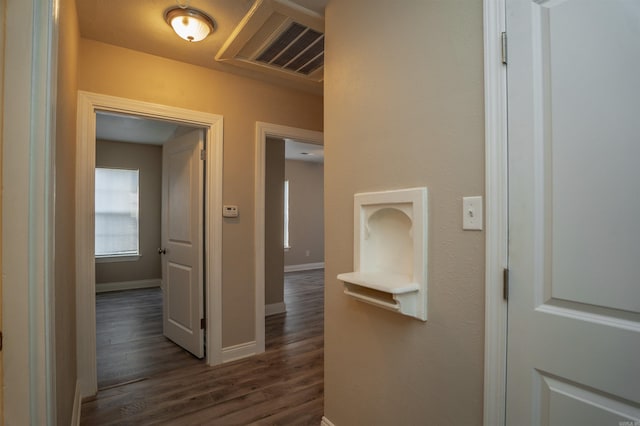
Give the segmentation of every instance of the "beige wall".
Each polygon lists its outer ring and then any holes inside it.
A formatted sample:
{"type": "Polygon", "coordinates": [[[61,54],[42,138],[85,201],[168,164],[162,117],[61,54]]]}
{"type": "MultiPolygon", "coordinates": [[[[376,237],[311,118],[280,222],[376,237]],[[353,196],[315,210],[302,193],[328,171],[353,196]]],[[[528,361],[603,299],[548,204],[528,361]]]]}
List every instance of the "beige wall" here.
{"type": "Polygon", "coordinates": [[[483,397],[484,232],[461,231],[461,196],[483,194],[484,185],[482,0],[403,0],[390,5],[366,0],[330,0],[326,12],[325,136],[326,313],[325,318],[325,414],[335,425],[446,424],[481,425],[483,397]],[[353,271],[353,193],[427,185],[429,190],[428,317],[427,323],[361,303],[343,294],[343,285],[335,278],[338,273],[353,271]]]}
{"type": "MultiPolygon", "coordinates": [[[[4,131],[3,127],[4,109],[4,75],[5,25],[5,0],[0,0],[0,188],[3,188],[2,181],[2,155],[3,137],[4,131]]],[[[0,192],[0,330],[3,330],[2,317],[2,278],[4,274],[2,272],[2,223],[2,192],[0,192]]],[[[0,425],[4,425],[4,400],[3,391],[4,387],[3,372],[3,360],[2,351],[0,351],[0,425]]]]}
{"type": "Polygon", "coordinates": [[[139,247],[141,256],[137,261],[96,263],[96,290],[100,291],[100,284],[107,283],[156,279],[161,279],[161,262],[157,250],[161,245],[161,201],[162,179],[162,146],[106,141],[96,141],[96,167],[107,167],[131,169],[139,169],[139,247]]]}
{"type": "Polygon", "coordinates": [[[223,347],[255,340],[254,321],[254,221],[254,184],[255,122],[260,121],[313,130],[322,130],[323,106],[321,97],[298,91],[281,88],[254,80],[223,73],[89,40],[82,39],[80,45],[79,76],[79,89],[87,91],[180,107],[217,114],[224,116],[223,203],[239,205],[240,215],[239,219],[225,219],[223,223],[223,347]]]}
{"type": "Polygon", "coordinates": [[[55,331],[57,424],[64,425],[70,424],[76,384],[76,369],[75,248],[75,175],[77,72],[79,33],[75,0],[61,0],[59,7],[59,43],[56,130],[56,145],[55,160],[56,164],[55,223],[55,331]]]}
{"type": "Polygon", "coordinates": [[[285,167],[285,177],[289,182],[289,230],[290,248],[285,254],[284,265],[295,265],[324,262],[324,212],[323,208],[324,180],[324,164],[303,161],[287,160],[285,167]]]}
{"type": "Polygon", "coordinates": [[[284,215],[284,190],[285,168],[285,148],[284,141],[280,139],[267,138],[266,146],[265,193],[265,305],[283,302],[284,298],[284,245],[283,241],[284,225],[283,221],[284,215]]]}

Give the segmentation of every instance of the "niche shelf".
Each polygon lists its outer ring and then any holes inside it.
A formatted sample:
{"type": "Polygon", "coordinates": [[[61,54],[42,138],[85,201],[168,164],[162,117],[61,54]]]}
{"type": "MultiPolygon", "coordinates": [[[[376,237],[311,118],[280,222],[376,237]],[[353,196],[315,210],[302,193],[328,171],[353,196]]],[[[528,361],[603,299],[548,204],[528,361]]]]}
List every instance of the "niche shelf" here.
{"type": "Polygon", "coordinates": [[[354,194],[354,272],[339,274],[338,279],[344,282],[344,293],[363,302],[425,321],[427,320],[427,187],[354,194]]]}

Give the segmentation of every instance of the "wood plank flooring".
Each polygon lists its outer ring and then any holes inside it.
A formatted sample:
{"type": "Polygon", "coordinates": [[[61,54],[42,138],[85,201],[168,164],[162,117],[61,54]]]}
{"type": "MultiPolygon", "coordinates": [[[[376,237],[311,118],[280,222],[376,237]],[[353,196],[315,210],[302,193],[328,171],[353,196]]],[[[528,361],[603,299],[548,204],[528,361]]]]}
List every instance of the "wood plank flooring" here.
{"type": "Polygon", "coordinates": [[[162,333],[162,296],[160,288],[143,289],[102,293],[96,294],[96,327],[98,388],[102,389],[129,381],[143,379],[155,374],[166,372],[189,363],[202,362],[164,337],[162,333]]]}
{"type": "MultiPolygon", "coordinates": [[[[102,360],[104,375],[99,381],[105,389],[100,391],[95,399],[82,403],[82,425],[243,425],[247,424],[282,425],[319,425],[323,414],[323,270],[285,273],[285,301],[288,313],[266,317],[266,352],[250,358],[214,367],[210,367],[161,337],[161,303],[158,295],[146,290],[138,290],[141,301],[150,311],[143,314],[138,312],[127,319],[129,308],[121,305],[113,312],[104,312],[104,317],[114,330],[98,331],[99,345],[110,342],[121,358],[117,361],[102,360]],[[136,379],[140,380],[121,385],[116,383],[136,379]],[[160,322],[154,330],[147,323],[160,322]],[[159,313],[151,313],[151,306],[155,306],[159,313]],[[126,366],[133,361],[138,367],[126,366]],[[131,346],[126,346],[126,341],[132,341],[131,346]],[[173,350],[163,347],[172,345],[173,350]]],[[[119,298],[115,293],[107,293],[110,297],[119,298]]],[[[106,311],[112,305],[106,301],[106,311]]]]}

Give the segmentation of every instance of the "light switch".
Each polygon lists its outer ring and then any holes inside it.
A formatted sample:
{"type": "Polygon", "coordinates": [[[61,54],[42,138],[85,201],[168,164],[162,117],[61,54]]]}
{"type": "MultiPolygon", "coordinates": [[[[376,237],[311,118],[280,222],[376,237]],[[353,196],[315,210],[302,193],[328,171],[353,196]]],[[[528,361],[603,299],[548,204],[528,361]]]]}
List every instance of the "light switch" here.
{"type": "Polygon", "coordinates": [[[471,197],[463,197],[463,230],[483,230],[483,217],[482,196],[473,196],[471,197]]]}

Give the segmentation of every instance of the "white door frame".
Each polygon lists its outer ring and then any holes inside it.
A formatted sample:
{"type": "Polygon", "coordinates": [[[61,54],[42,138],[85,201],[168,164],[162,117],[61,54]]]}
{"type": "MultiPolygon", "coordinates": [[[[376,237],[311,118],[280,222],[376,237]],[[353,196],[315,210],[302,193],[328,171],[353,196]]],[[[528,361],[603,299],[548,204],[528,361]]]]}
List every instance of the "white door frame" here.
{"type": "Polygon", "coordinates": [[[57,64],[58,5],[56,0],[0,1],[3,11],[0,15],[11,18],[0,24],[4,39],[4,54],[0,76],[4,81],[2,117],[2,234],[2,305],[4,343],[2,351],[3,373],[3,415],[0,421],[9,424],[55,424],[56,414],[54,258],[54,206],[57,64]]]}
{"type": "Polygon", "coordinates": [[[506,393],[507,303],[503,298],[503,271],[508,265],[508,197],[507,117],[506,67],[502,62],[502,43],[501,36],[506,27],[506,7],[505,0],[484,0],[484,82],[485,104],[485,230],[486,245],[485,286],[484,421],[484,426],[505,425],[506,393]]]}
{"type": "Polygon", "coordinates": [[[266,149],[267,137],[288,138],[316,144],[323,145],[323,133],[321,132],[262,122],[256,122],[255,145],[256,154],[255,159],[255,240],[255,329],[256,353],[265,352],[265,259],[265,193],[266,149]]]}
{"type": "Polygon", "coordinates": [[[76,294],[78,379],[82,397],[93,395],[97,392],[95,296],[94,228],[95,216],[94,196],[96,111],[105,111],[136,115],[156,119],[167,120],[204,128],[206,137],[205,228],[205,262],[207,363],[212,366],[222,362],[222,307],[221,303],[222,261],[222,177],[223,155],[223,116],[105,95],[78,91],[76,192],[76,280],[78,284],[76,294]]]}

